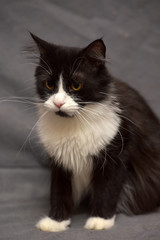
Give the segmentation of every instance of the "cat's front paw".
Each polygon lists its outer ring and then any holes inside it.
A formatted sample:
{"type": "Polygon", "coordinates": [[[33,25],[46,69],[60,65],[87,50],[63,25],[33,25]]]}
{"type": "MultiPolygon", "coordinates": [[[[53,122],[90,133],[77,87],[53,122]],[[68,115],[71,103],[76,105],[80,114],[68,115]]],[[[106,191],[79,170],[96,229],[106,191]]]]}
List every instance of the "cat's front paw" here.
{"type": "Polygon", "coordinates": [[[111,217],[113,218],[107,219],[106,219],[98,217],[90,217],[87,221],[85,225],[86,230],[87,229],[96,230],[101,230],[108,229],[114,226],[115,218],[115,216],[111,217]]]}
{"type": "Polygon", "coordinates": [[[71,222],[69,218],[69,220],[65,220],[60,222],[52,219],[48,217],[44,217],[46,218],[41,219],[36,225],[37,228],[43,231],[52,232],[58,232],[67,230],[69,225],[70,225],[71,222]]]}

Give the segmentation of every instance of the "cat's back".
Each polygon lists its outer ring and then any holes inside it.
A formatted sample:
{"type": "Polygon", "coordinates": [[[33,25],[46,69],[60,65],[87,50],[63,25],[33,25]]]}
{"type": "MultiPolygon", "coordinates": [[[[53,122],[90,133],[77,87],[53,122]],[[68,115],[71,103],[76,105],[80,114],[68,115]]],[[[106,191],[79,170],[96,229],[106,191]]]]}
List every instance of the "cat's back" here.
{"type": "Polygon", "coordinates": [[[159,120],[147,102],[140,93],[125,83],[117,80],[115,80],[114,83],[116,93],[119,103],[119,105],[122,111],[120,114],[122,121],[120,130],[123,137],[124,143],[124,147],[130,156],[128,162],[129,166],[128,173],[128,179],[124,185],[123,188],[117,209],[117,211],[124,212],[128,214],[137,214],[153,210],[160,202],[160,190],[159,192],[160,184],[160,124],[159,120]]]}
{"type": "Polygon", "coordinates": [[[149,126],[149,125],[153,124],[157,129],[157,126],[160,132],[160,122],[156,115],[151,108],[149,104],[141,94],[135,89],[130,86],[126,83],[116,79],[114,79],[114,83],[116,95],[118,99],[120,106],[123,115],[130,118],[134,123],[141,127],[149,126]]]}

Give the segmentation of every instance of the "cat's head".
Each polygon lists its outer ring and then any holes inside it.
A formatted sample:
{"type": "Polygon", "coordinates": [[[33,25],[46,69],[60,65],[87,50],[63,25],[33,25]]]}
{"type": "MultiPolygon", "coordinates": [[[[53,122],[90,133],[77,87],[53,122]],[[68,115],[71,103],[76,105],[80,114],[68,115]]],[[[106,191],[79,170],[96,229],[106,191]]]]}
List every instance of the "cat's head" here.
{"type": "Polygon", "coordinates": [[[68,116],[73,117],[76,113],[89,104],[94,104],[102,101],[106,98],[107,94],[107,89],[109,85],[110,81],[110,76],[106,68],[105,63],[105,56],[106,48],[104,43],[102,39],[98,39],[93,42],[84,48],[65,47],[49,43],[32,34],[31,35],[38,48],[40,54],[39,63],[36,69],[35,75],[36,79],[36,84],[37,92],[40,98],[44,101],[44,105],[47,109],[52,111],[60,116],[68,116]]]}

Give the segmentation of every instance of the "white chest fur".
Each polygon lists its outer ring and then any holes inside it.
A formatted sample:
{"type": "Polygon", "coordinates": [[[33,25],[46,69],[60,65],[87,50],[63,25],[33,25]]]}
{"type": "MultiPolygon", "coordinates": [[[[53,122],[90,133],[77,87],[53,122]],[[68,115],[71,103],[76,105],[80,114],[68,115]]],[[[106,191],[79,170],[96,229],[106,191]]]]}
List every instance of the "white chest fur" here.
{"type": "MultiPolygon", "coordinates": [[[[82,112],[79,118],[65,118],[57,116],[51,111],[47,112],[46,115],[39,120],[38,125],[39,133],[41,140],[50,156],[54,156],[55,160],[60,164],[61,164],[67,169],[71,170],[73,174],[72,184],[73,188],[74,199],[76,202],[80,199],[82,195],[88,188],[90,183],[92,170],[92,156],[98,154],[100,150],[104,149],[111,141],[115,136],[118,130],[120,123],[120,119],[117,113],[118,109],[106,104],[104,105],[94,104],[96,105],[91,105],[87,108],[90,109],[87,114],[82,112]],[[95,113],[97,114],[93,114],[93,108],[95,113]]],[[[40,113],[44,114],[45,109],[41,109],[40,113]]]]}

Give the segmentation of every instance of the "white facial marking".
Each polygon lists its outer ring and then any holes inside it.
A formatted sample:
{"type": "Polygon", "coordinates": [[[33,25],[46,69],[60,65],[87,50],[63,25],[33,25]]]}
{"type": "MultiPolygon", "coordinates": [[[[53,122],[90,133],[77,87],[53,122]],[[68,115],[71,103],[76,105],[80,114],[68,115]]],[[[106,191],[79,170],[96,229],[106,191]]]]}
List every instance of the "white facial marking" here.
{"type": "Polygon", "coordinates": [[[67,95],[63,88],[63,85],[62,76],[60,76],[59,85],[58,89],[59,89],[58,93],[55,94],[53,100],[54,104],[59,107],[60,107],[64,104],[65,104],[66,95],[67,95]]]}
{"type": "Polygon", "coordinates": [[[58,232],[62,231],[67,230],[69,225],[70,225],[71,222],[69,218],[69,220],[66,220],[59,222],[48,217],[44,217],[46,218],[41,219],[36,225],[37,228],[43,231],[52,232],[58,232]]]}
{"type": "Polygon", "coordinates": [[[115,220],[115,216],[111,217],[113,218],[107,219],[106,219],[98,217],[90,217],[87,221],[85,225],[86,230],[87,229],[98,230],[102,230],[109,229],[114,226],[115,220]]]}
{"type": "Polygon", "coordinates": [[[70,95],[64,90],[63,85],[63,78],[61,74],[60,76],[58,90],[58,92],[50,96],[46,102],[44,104],[45,107],[50,110],[54,110],[52,111],[57,112],[60,110],[63,112],[64,112],[71,116],[79,109],[79,107],[78,105],[70,95]]]}

